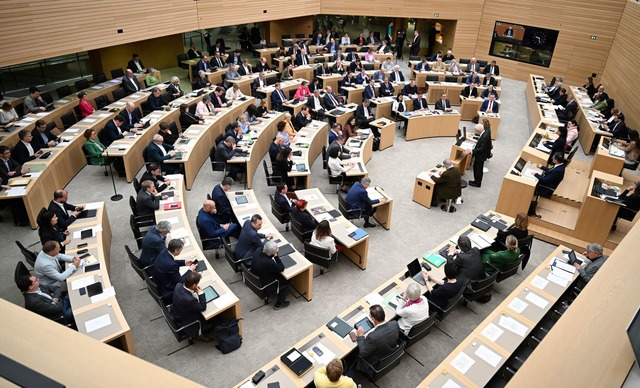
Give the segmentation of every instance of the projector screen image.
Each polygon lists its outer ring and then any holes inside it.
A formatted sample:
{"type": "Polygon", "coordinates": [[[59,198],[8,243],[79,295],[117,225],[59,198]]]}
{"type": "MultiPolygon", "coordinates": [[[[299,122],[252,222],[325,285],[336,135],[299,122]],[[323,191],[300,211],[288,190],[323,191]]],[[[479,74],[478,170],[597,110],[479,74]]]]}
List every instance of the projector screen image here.
{"type": "Polygon", "coordinates": [[[489,53],[491,55],[513,60],[546,67],[550,66],[552,57],[559,31],[540,28],[529,26],[510,23],[506,22],[496,21],[489,53]]]}

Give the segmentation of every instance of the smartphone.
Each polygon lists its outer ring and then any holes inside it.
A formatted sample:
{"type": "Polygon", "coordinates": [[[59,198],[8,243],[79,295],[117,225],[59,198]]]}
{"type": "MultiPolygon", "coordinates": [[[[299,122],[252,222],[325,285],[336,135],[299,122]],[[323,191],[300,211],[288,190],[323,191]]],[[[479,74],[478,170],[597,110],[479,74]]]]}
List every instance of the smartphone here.
{"type": "Polygon", "coordinates": [[[323,354],[323,352],[316,346],[315,345],[312,349],[314,353],[318,355],[318,356],[322,356],[323,354]]]}
{"type": "Polygon", "coordinates": [[[81,288],[79,290],[79,294],[81,295],[85,295],[86,293],[86,287],[81,288]]]}
{"type": "Polygon", "coordinates": [[[197,258],[193,260],[192,265],[197,265],[199,260],[197,258]]]}
{"type": "Polygon", "coordinates": [[[84,254],[88,252],[88,249],[82,249],[78,251],[77,250],[77,254],[81,254],[80,255],[84,254]]]}
{"type": "Polygon", "coordinates": [[[76,248],[82,248],[87,246],[89,244],[87,243],[80,243],[82,244],[78,244],[76,248]]]}
{"type": "Polygon", "coordinates": [[[86,253],[78,257],[81,259],[83,259],[87,257],[92,256],[88,253],[86,253]]]}

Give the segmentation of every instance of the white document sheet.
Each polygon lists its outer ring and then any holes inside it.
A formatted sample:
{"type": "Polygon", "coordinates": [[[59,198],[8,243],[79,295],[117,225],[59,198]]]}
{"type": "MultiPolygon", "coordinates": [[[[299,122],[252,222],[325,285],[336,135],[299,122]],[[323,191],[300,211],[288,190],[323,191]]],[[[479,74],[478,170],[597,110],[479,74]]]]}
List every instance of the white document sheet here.
{"type": "Polygon", "coordinates": [[[114,287],[110,287],[103,289],[103,293],[91,297],[91,302],[92,304],[106,299],[112,297],[116,295],[114,287]]]}
{"type": "Polygon", "coordinates": [[[495,342],[504,332],[504,330],[503,330],[494,324],[493,323],[489,323],[486,328],[482,330],[481,333],[492,342],[495,342]]]}
{"type": "Polygon", "coordinates": [[[539,276],[537,276],[532,279],[531,284],[537,288],[541,290],[545,290],[544,289],[548,284],[550,282],[544,279],[539,276]]]}
{"type": "Polygon", "coordinates": [[[85,326],[87,333],[89,333],[107,326],[111,324],[112,322],[110,317],[109,314],[106,314],[101,316],[85,322],[85,326]]]}
{"type": "Polygon", "coordinates": [[[545,309],[549,302],[543,298],[533,293],[529,292],[525,298],[527,300],[542,309],[545,309]]]}
{"type": "Polygon", "coordinates": [[[480,347],[476,350],[475,354],[483,360],[490,364],[491,366],[495,368],[502,359],[503,358],[485,346],[484,345],[480,345],[480,347]]]}
{"type": "Polygon", "coordinates": [[[499,322],[499,326],[500,326],[522,337],[524,337],[527,331],[527,327],[522,324],[514,319],[510,317],[505,316],[501,316],[499,322]]]}
{"type": "Polygon", "coordinates": [[[452,360],[450,364],[457,370],[464,375],[474,364],[475,360],[463,352],[462,352],[452,360]]]}
{"type": "Polygon", "coordinates": [[[508,305],[508,307],[520,314],[528,307],[528,304],[520,299],[520,298],[515,297],[508,305]]]}
{"type": "Polygon", "coordinates": [[[77,280],[71,282],[71,288],[72,290],[76,290],[87,286],[96,282],[94,276],[90,276],[77,280]]]}

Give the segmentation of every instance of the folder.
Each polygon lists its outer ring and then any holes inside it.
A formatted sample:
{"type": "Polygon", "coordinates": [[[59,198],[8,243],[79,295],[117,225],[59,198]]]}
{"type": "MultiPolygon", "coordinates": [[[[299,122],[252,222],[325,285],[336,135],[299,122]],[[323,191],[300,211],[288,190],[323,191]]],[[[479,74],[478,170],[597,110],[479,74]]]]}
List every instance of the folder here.
{"type": "Polygon", "coordinates": [[[360,228],[357,229],[348,235],[350,237],[357,241],[358,241],[368,235],[368,233],[360,228]]]}
{"type": "Polygon", "coordinates": [[[424,254],[422,258],[429,263],[436,267],[439,267],[446,262],[446,259],[439,255],[431,252],[427,252],[429,253],[424,254]]]}

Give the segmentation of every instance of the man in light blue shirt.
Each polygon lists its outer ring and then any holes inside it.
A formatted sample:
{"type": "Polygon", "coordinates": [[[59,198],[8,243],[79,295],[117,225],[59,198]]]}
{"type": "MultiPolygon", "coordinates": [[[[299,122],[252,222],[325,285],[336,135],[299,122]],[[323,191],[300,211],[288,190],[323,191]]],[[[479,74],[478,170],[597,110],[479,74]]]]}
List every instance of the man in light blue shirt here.
{"type": "Polygon", "coordinates": [[[43,249],[38,255],[34,267],[34,273],[40,280],[40,284],[51,287],[61,287],[63,281],[64,281],[80,267],[80,258],[60,253],[60,244],[56,241],[48,241],[43,245],[43,249]],[[60,262],[60,261],[71,263],[65,271],[60,262]]]}

